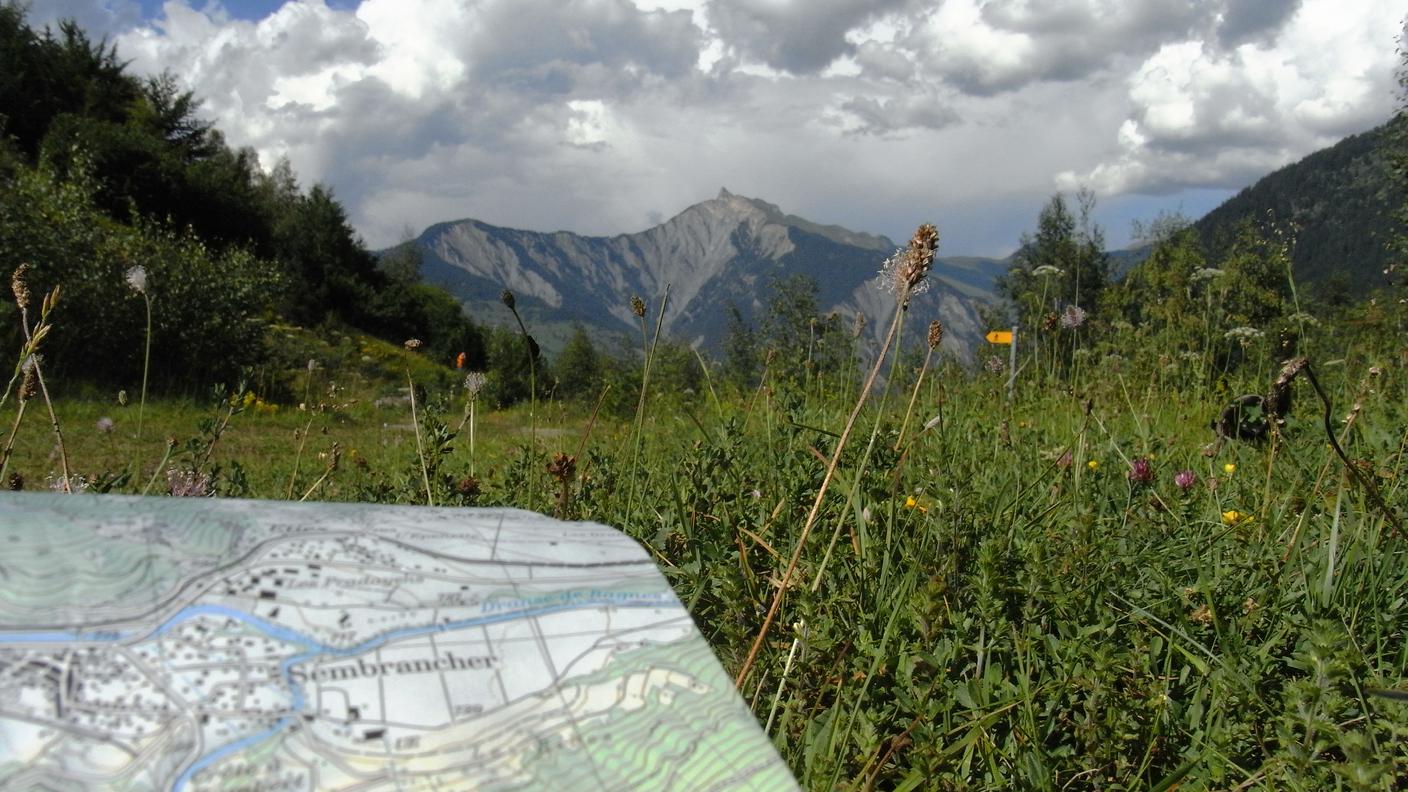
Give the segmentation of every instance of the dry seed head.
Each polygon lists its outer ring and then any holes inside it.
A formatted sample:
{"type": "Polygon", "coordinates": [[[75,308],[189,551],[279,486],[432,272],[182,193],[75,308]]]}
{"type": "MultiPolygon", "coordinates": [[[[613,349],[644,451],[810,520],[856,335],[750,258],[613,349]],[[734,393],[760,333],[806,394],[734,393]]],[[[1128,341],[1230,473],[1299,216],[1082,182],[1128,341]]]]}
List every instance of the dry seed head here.
{"type": "Polygon", "coordinates": [[[31,299],[31,294],[27,282],[27,276],[29,268],[29,263],[22,263],[13,271],[11,286],[17,304],[22,310],[27,308],[31,299]]]}
{"type": "Polygon", "coordinates": [[[906,289],[911,291],[923,281],[932,265],[939,240],[939,235],[935,226],[927,223],[920,226],[911,238],[904,265],[900,271],[906,289]]]}
{"type": "Polygon", "coordinates": [[[937,350],[941,343],[943,336],[943,328],[940,320],[933,320],[929,326],[927,334],[927,343],[930,350],[937,350]]]}
{"type": "Polygon", "coordinates": [[[638,296],[633,296],[630,301],[630,305],[632,313],[639,318],[644,318],[646,310],[645,302],[638,296]]]}
{"type": "Polygon", "coordinates": [[[127,270],[125,277],[127,285],[134,291],[140,294],[145,294],[147,285],[147,273],[144,267],[140,265],[136,265],[127,270]]]}
{"type": "Polygon", "coordinates": [[[23,378],[19,393],[19,397],[23,402],[33,398],[39,394],[38,355],[30,355],[22,365],[23,378]]]}
{"type": "Polygon", "coordinates": [[[514,294],[509,289],[503,289],[500,295],[501,302],[511,311],[515,311],[516,302],[514,294]]]}
{"type": "Polygon", "coordinates": [[[867,320],[865,314],[857,312],[854,317],[852,332],[854,338],[859,338],[866,326],[867,320]]]}

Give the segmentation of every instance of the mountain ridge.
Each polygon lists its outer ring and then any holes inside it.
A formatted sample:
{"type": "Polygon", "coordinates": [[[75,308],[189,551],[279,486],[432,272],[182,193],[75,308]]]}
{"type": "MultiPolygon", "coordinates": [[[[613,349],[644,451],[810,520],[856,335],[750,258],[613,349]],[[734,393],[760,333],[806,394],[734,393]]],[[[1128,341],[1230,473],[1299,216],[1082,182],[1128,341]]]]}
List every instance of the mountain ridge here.
{"type": "MultiPolygon", "coordinates": [[[[866,314],[869,343],[878,343],[882,317],[894,301],[878,287],[880,265],[897,247],[886,237],[808,221],[764,200],[735,194],[724,188],[716,197],[691,205],[665,221],[641,231],[610,236],[586,236],[567,231],[540,232],[497,226],[470,218],[433,224],[411,243],[421,254],[423,279],[450,290],[479,320],[504,325],[511,319],[497,300],[502,288],[514,291],[519,309],[537,325],[556,325],[541,340],[550,351],[575,322],[601,334],[634,334],[638,322],[628,303],[633,294],[658,300],[669,289],[670,300],[662,322],[667,335],[700,348],[718,350],[726,336],[729,311],[736,308],[747,321],[760,321],[767,285],[793,275],[809,275],[817,285],[819,310],[847,315],[866,314]]],[[[948,268],[941,256],[937,261],[930,292],[914,297],[910,311],[927,320],[938,317],[947,326],[947,350],[966,358],[980,335],[977,302],[991,298],[991,279],[1006,266],[999,260],[964,256],[948,268]]]]}

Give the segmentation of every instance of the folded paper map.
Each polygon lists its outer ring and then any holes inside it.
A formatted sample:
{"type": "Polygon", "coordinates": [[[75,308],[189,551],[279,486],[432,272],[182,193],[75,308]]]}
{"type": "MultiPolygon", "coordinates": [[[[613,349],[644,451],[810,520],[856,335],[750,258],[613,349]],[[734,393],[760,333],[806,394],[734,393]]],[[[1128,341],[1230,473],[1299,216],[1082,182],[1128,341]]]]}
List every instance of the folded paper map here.
{"type": "Polygon", "coordinates": [[[207,790],[691,790],[796,789],[795,783],[667,583],[639,545],[614,529],[594,524],[562,522],[524,511],[16,493],[0,497],[0,789],[207,790]]]}

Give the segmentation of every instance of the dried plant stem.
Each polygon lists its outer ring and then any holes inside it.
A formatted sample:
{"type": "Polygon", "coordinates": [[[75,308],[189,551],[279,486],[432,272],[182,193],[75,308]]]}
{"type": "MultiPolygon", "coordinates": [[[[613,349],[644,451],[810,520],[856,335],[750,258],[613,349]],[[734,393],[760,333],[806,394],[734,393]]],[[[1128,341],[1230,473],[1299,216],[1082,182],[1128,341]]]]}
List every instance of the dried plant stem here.
{"type": "Polygon", "coordinates": [[[71,493],[72,489],[70,479],[71,474],[66,450],[60,425],[53,408],[51,399],[46,386],[37,358],[34,363],[36,376],[38,380],[39,386],[50,420],[52,430],[54,434],[59,455],[61,470],[64,480],[64,491],[71,493]]]}
{"type": "Polygon", "coordinates": [[[156,467],[150,479],[142,491],[142,495],[148,495],[168,461],[175,446],[174,440],[167,442],[164,455],[156,467]]]}
{"type": "Polygon", "coordinates": [[[424,450],[418,416],[414,384],[409,369],[406,370],[409,388],[411,410],[418,456],[422,473],[424,486],[428,505],[434,506],[433,496],[428,473],[428,467],[424,450]]]}
{"type": "Polygon", "coordinates": [[[299,436],[300,438],[288,484],[286,488],[286,499],[292,499],[302,455],[306,445],[306,441],[314,418],[311,414],[308,420],[299,436]]]}
{"type": "Polygon", "coordinates": [[[304,502],[323,484],[338,467],[338,448],[336,443],[334,443],[331,459],[321,476],[313,482],[311,486],[307,489],[299,499],[299,502],[304,502]]]}
{"type": "Polygon", "coordinates": [[[644,426],[651,365],[660,338],[664,315],[669,301],[670,285],[667,284],[657,315],[653,339],[647,339],[645,320],[641,317],[641,327],[644,358],[641,388],[636,417],[635,436],[630,489],[628,498],[627,515],[633,514],[638,487],[638,476],[644,440],[644,426]]]}
{"type": "MultiPolygon", "coordinates": [[[[47,335],[50,325],[48,318],[58,301],[60,290],[56,286],[43,300],[39,322],[33,330],[29,326],[27,306],[20,303],[21,325],[25,338],[25,346],[21,356],[21,367],[26,360],[31,365],[41,394],[46,405],[60,458],[63,491],[72,493],[68,458],[62,434],[43,375],[39,357],[36,353],[40,342],[47,335]]],[[[15,432],[19,427],[20,410],[4,456],[7,463],[15,432]]],[[[25,401],[26,395],[22,386],[20,398],[25,401]]],[[[4,467],[0,465],[0,474],[4,473],[4,467]]]]}
{"type": "Polygon", "coordinates": [[[1303,369],[1324,407],[1323,422],[1327,437],[1333,449],[1342,461],[1353,478],[1361,485],[1395,532],[1402,536],[1402,524],[1396,513],[1383,498],[1375,484],[1358,469],[1345,453],[1333,431],[1331,403],[1318,381],[1307,361],[1303,369]]]}
{"type": "Polygon", "coordinates": [[[3,451],[0,451],[0,480],[2,480],[7,470],[9,461],[11,457],[16,436],[26,410],[27,400],[20,399],[15,418],[10,432],[7,438],[3,451]]]}
{"type": "Polygon", "coordinates": [[[934,349],[930,347],[927,351],[916,382],[913,389],[905,414],[901,423],[900,431],[896,442],[893,449],[898,451],[902,448],[907,430],[917,398],[931,363],[934,349]]]}
{"type": "Polygon", "coordinates": [[[144,413],[145,403],[147,395],[152,333],[152,312],[151,299],[144,288],[142,292],[146,310],[146,329],[143,374],[139,403],[139,414],[136,441],[140,444],[143,432],[144,413]]]}
{"type": "Polygon", "coordinates": [[[764,731],[766,735],[771,732],[780,700],[791,672],[801,639],[806,633],[806,621],[801,621],[794,625],[796,633],[775,692],[764,731]]]}
{"type": "Polygon", "coordinates": [[[841,455],[892,344],[904,313],[903,307],[905,300],[901,298],[896,307],[895,314],[885,340],[868,375],[832,454],[823,479],[796,544],[761,627],[735,679],[735,686],[741,688],[753,665],[769,630],[777,614],[810,534],[817,521],[821,507],[840,461],[841,455]]]}

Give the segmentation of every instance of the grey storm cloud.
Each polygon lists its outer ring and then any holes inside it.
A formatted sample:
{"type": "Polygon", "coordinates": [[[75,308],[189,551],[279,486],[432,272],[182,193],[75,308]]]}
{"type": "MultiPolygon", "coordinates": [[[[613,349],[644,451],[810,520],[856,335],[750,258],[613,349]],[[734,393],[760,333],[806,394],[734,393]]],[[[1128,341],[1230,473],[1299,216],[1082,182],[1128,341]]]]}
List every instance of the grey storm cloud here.
{"type": "Polygon", "coordinates": [[[1225,47],[1235,46],[1249,41],[1274,35],[1301,5],[1300,0],[1227,0],[1217,31],[1218,40],[1225,47]]]}
{"type": "Polygon", "coordinates": [[[641,11],[628,0],[589,2],[585,0],[517,0],[487,4],[475,34],[466,38],[462,55],[475,74],[486,78],[517,79],[522,86],[542,88],[546,93],[566,93],[572,91],[573,67],[598,65],[615,69],[633,69],[638,73],[678,79],[694,70],[704,33],[693,23],[690,12],[641,11]]]}
{"type": "Polygon", "coordinates": [[[850,134],[889,135],[915,129],[938,130],[956,123],[960,120],[959,114],[934,94],[904,94],[891,99],[879,100],[869,96],[853,97],[842,104],[840,108],[855,116],[860,122],[859,126],[851,130],[850,134]]]}
{"type": "MultiPolygon", "coordinates": [[[[466,216],[519,227],[613,233],[637,229],[727,187],[816,219],[903,237],[920,221],[967,206],[1006,215],[977,222],[974,213],[947,237],[956,252],[992,251],[1016,240],[1050,190],[1089,184],[1104,196],[1174,192],[1185,187],[1230,187],[1385,118],[1392,106],[1393,34],[1401,27],[1392,0],[1125,0],[362,0],[356,3],[291,0],[261,21],[236,20],[205,0],[167,0],[157,17],[116,35],[121,54],[139,74],[170,70],[193,89],[232,145],[253,147],[267,168],[286,156],[303,182],[332,185],[370,245],[389,244],[406,227],[466,216]]],[[[80,8],[120,30],[137,4],[128,0],[51,0],[43,9],[80,8]]]]}
{"type": "Polygon", "coordinates": [[[847,33],[878,17],[905,7],[909,0],[710,0],[707,10],[711,25],[725,42],[747,57],[755,58],[771,67],[796,74],[811,74],[824,69],[839,57],[853,53],[855,47],[847,38],[847,33]]]}

